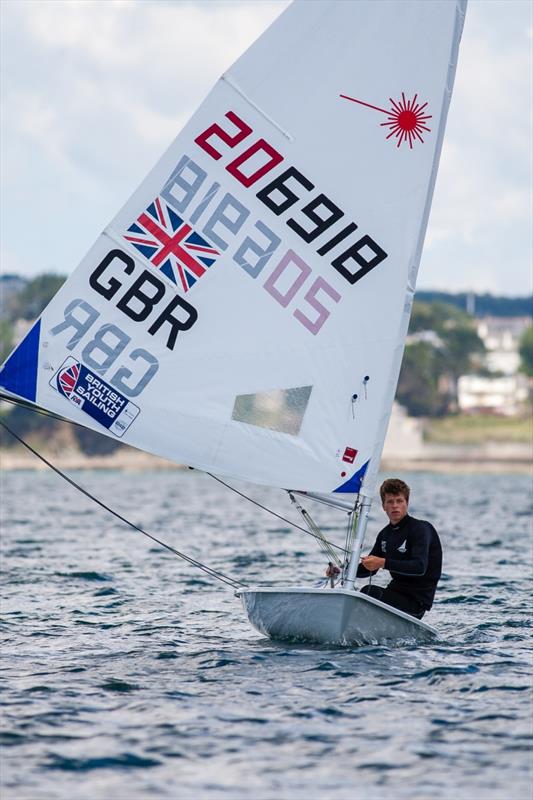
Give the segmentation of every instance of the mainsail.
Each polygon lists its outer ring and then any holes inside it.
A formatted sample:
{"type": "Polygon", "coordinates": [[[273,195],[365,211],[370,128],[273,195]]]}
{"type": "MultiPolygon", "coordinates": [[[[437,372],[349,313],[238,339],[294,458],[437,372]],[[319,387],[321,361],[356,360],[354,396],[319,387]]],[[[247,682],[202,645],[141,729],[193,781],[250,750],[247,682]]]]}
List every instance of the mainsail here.
{"type": "Polygon", "coordinates": [[[0,376],[2,390],[148,452],[207,471],[266,485],[319,492],[358,492],[366,472],[365,489],[372,490],[396,386],[454,76],[466,0],[357,0],[296,0],[218,82],[174,142],[103,233],[3,367],[0,376]]]}

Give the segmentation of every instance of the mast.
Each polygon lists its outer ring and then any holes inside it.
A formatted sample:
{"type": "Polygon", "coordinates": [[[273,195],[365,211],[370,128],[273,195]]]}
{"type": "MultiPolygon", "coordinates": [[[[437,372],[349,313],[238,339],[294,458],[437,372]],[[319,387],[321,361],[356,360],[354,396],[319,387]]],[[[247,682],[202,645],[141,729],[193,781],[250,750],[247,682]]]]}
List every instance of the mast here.
{"type": "Polygon", "coordinates": [[[361,552],[365,536],[368,518],[372,502],[372,497],[363,494],[358,510],[356,535],[350,559],[346,580],[347,588],[355,589],[355,580],[361,552]]]}

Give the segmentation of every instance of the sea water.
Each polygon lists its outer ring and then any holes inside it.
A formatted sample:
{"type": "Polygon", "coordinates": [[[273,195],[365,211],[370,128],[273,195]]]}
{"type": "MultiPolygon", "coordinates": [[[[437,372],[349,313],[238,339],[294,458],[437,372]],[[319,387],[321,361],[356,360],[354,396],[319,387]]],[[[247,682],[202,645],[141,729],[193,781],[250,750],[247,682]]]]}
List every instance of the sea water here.
{"type": "MultiPolygon", "coordinates": [[[[51,472],[12,472],[4,474],[2,492],[3,641],[2,800],[96,800],[140,798],[299,800],[457,800],[469,798],[525,800],[531,796],[531,668],[529,598],[531,575],[530,480],[527,476],[402,475],[412,486],[411,514],[434,521],[444,546],[444,572],[434,608],[424,619],[439,629],[439,639],[430,645],[334,647],[272,642],[252,630],[233,591],[125,526],[51,472]]],[[[123,515],[175,547],[248,585],[286,583],[315,585],[327,565],[314,540],[249,503],[201,473],[169,470],[140,473],[85,471],[75,473],[75,480],[123,515]]],[[[343,545],[345,515],[320,506],[310,509],[330,538],[343,545]]],[[[256,500],[295,520],[284,494],[270,489],[246,487],[256,500]]],[[[377,505],[369,522],[369,546],[386,520],[377,505]]]]}

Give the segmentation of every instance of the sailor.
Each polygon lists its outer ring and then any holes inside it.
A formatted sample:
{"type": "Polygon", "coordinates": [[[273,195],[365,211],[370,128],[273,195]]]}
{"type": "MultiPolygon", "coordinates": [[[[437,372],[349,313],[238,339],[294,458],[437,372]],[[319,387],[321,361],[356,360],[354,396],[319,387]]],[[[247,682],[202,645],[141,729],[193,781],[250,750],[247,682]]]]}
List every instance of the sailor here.
{"type": "Polygon", "coordinates": [[[393,580],[385,587],[368,584],[362,588],[361,592],[420,619],[431,608],[442,567],[442,549],[438,534],[429,522],[416,519],[408,514],[410,490],[406,483],[399,479],[393,478],[384,481],[379,490],[383,508],[390,523],[380,531],[370,554],[361,558],[356,577],[373,575],[380,569],[388,569],[393,580]]]}

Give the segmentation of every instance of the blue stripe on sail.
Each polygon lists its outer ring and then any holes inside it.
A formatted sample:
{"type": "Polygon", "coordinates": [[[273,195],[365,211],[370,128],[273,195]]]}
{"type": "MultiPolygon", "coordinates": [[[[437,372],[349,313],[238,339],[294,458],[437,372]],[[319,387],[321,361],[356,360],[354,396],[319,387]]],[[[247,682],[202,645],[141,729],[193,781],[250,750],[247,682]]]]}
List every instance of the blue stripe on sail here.
{"type": "Polygon", "coordinates": [[[333,491],[336,493],[357,493],[360,491],[361,485],[370,461],[369,459],[361,468],[344,483],[333,491]]]}
{"type": "Polygon", "coordinates": [[[198,255],[197,256],[198,260],[200,260],[205,266],[209,267],[213,264],[215,259],[205,257],[198,255]]]}
{"type": "Polygon", "coordinates": [[[37,385],[38,350],[40,337],[40,320],[38,320],[6,362],[0,372],[0,386],[19,396],[35,402],[37,385]]]}

